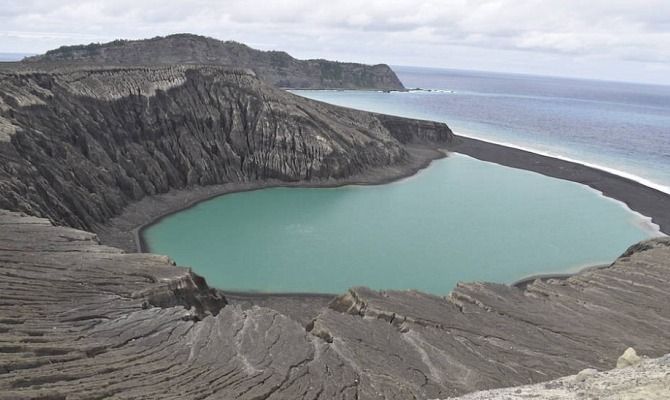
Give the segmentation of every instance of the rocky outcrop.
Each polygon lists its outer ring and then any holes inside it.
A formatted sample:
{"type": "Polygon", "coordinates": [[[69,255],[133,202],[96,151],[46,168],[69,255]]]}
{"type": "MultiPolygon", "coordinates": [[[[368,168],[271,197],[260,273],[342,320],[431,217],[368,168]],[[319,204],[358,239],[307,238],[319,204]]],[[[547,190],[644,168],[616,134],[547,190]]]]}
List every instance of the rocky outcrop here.
{"type": "Polygon", "coordinates": [[[570,400],[587,399],[610,400],[667,400],[670,396],[670,354],[659,358],[643,361],[640,365],[619,370],[600,372],[593,370],[585,370],[574,376],[570,376],[549,382],[519,387],[479,392],[452,399],[456,400],[491,400],[495,399],[514,400],[570,400]]]}
{"type": "Polygon", "coordinates": [[[670,314],[662,305],[670,281],[667,274],[670,263],[670,240],[666,238],[645,242],[640,251],[621,258],[609,268],[580,273],[566,280],[535,281],[523,290],[499,284],[481,283],[460,284],[445,298],[412,291],[396,292],[379,292],[357,287],[332,302],[329,309],[319,314],[313,322],[314,332],[347,354],[361,371],[361,381],[385,393],[397,391],[396,383],[410,376],[414,379],[403,383],[406,397],[435,398],[464,393],[477,389],[519,385],[552,379],[592,367],[608,369],[615,365],[617,358],[630,345],[644,354],[659,356],[667,352],[670,345],[670,314]]]}
{"type": "Polygon", "coordinates": [[[321,399],[371,399],[444,398],[478,390],[545,381],[593,367],[609,370],[629,345],[648,356],[660,356],[670,349],[670,311],[666,305],[670,279],[670,238],[652,240],[626,254],[608,268],[582,273],[566,280],[535,281],[524,290],[497,284],[462,284],[446,298],[415,292],[378,292],[355,288],[319,311],[306,326],[297,317],[305,303],[272,299],[261,307],[223,298],[187,269],[176,267],[165,257],[147,254],[128,254],[97,243],[95,235],[70,228],[52,226],[47,220],[0,210],[0,399],[158,398],[321,399]]]}
{"type": "Polygon", "coordinates": [[[624,368],[637,365],[641,362],[641,357],[638,356],[634,348],[630,347],[617,359],[616,368],[624,368]]]}
{"type": "Polygon", "coordinates": [[[323,59],[307,60],[298,60],[281,51],[262,51],[253,49],[243,44],[230,41],[222,41],[211,38],[189,34],[177,34],[164,37],[136,41],[119,40],[108,43],[76,46],[66,46],[49,51],[45,54],[26,58],[23,62],[67,62],[90,63],[108,65],[175,64],[213,64],[253,69],[263,81],[276,86],[288,88],[319,89],[362,89],[385,90],[404,90],[404,87],[393,71],[386,64],[369,65],[328,61],[323,59]]]}
{"type": "Polygon", "coordinates": [[[396,168],[413,162],[408,146],[424,145],[436,148],[448,144],[454,136],[445,124],[385,116],[342,108],[302,98],[264,84],[251,71],[211,66],[72,67],[65,68],[32,66],[28,68],[0,70],[0,201],[0,207],[45,217],[63,225],[89,229],[120,213],[129,203],[170,190],[224,183],[273,180],[285,182],[334,182],[378,168],[396,168]]]}

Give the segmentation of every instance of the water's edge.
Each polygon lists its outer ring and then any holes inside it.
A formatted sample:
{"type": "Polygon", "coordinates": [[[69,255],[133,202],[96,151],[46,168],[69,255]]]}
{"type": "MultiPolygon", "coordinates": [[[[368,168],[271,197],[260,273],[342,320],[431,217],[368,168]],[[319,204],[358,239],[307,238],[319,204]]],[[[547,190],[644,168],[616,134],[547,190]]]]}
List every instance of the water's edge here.
{"type": "MultiPolygon", "coordinates": [[[[133,236],[135,249],[127,249],[131,251],[147,252],[151,251],[144,237],[144,231],[164,218],[192,207],[200,203],[222,195],[276,187],[325,188],[352,185],[373,185],[394,182],[412,176],[430,165],[432,161],[448,156],[444,150],[416,148],[412,151],[413,159],[409,164],[392,171],[374,171],[363,176],[338,181],[312,182],[288,182],[274,181],[252,182],[219,185],[194,196],[184,202],[185,195],[192,190],[185,190],[180,193],[172,193],[173,198],[167,201],[170,205],[153,216],[139,213],[139,218],[135,218],[135,225],[129,233],[133,236]]],[[[561,171],[561,164],[571,164],[579,170],[584,169],[608,176],[612,180],[629,189],[652,190],[663,195],[659,207],[670,204],[670,195],[658,191],[626,178],[588,166],[520,149],[487,142],[482,140],[458,136],[456,140],[460,143],[445,150],[450,152],[459,153],[484,161],[492,162],[505,166],[529,171],[581,184],[597,191],[604,197],[620,202],[633,213],[645,216],[632,207],[624,196],[613,197],[621,191],[603,190],[603,182],[586,182],[578,177],[564,177],[547,174],[545,170],[538,171],[536,157],[542,158],[546,164],[552,165],[561,171]],[[533,157],[521,158],[499,157],[495,160],[489,160],[487,156],[492,151],[500,152],[502,147],[502,153],[511,151],[526,153],[533,157]],[[461,150],[465,140],[470,146],[461,150]],[[476,147],[471,145],[476,141],[476,147]]],[[[546,278],[565,279],[583,270],[592,268],[595,266],[586,266],[578,271],[563,273],[537,275],[530,277],[522,277],[510,286],[517,286],[531,278],[546,278]]],[[[237,294],[247,297],[265,297],[275,294],[266,292],[244,292],[237,294]]],[[[659,235],[668,234],[668,224],[659,225],[650,223],[659,235]]],[[[290,296],[323,296],[323,293],[291,293],[290,296]]],[[[648,219],[653,220],[655,216],[652,214],[648,219]]],[[[154,206],[147,204],[143,209],[154,206]]],[[[662,208],[655,210],[662,214],[662,208]]],[[[103,233],[103,243],[107,242],[103,233]]],[[[150,204],[151,200],[143,202],[150,204]]]]}
{"type": "Polygon", "coordinates": [[[434,161],[448,156],[448,149],[441,149],[417,145],[406,147],[411,157],[406,164],[383,169],[372,170],[363,175],[354,176],[344,179],[338,179],[288,182],[273,179],[269,180],[227,183],[216,185],[195,187],[172,191],[161,195],[149,196],[128,206],[121,215],[114,218],[104,225],[97,226],[94,230],[98,235],[101,243],[112,246],[119,247],[128,252],[147,253],[151,251],[144,238],[144,231],[153,225],[158,223],[163,219],[213,198],[228,194],[272,188],[283,187],[310,188],[333,188],[351,185],[380,185],[399,181],[412,176],[429,166],[434,161]]]}
{"type": "Polygon", "coordinates": [[[566,156],[561,155],[535,149],[531,147],[516,145],[512,143],[481,138],[476,135],[468,134],[459,131],[453,133],[457,136],[497,145],[509,148],[521,150],[530,153],[576,164],[612,174],[613,175],[636,182],[647,187],[664,193],[670,195],[670,187],[666,186],[645,178],[629,173],[625,171],[590,162],[583,161],[566,156]]]}
{"type": "MultiPolygon", "coordinates": [[[[145,231],[162,220],[172,215],[194,207],[204,202],[220,196],[231,194],[274,188],[335,188],[347,186],[363,186],[382,185],[401,181],[411,177],[431,165],[433,161],[449,156],[448,151],[441,149],[435,149],[435,153],[430,157],[423,159],[417,160],[406,168],[396,174],[392,174],[388,176],[381,176],[376,180],[374,172],[364,177],[341,179],[329,181],[299,181],[295,182],[267,181],[244,183],[193,199],[181,207],[170,210],[137,227],[134,231],[135,240],[138,253],[148,253],[152,252],[145,238],[145,231]]],[[[308,292],[306,294],[313,294],[308,292]]]]}
{"type": "Polygon", "coordinates": [[[459,143],[450,148],[451,151],[467,155],[480,160],[494,163],[508,167],[520,169],[559,179],[581,184],[600,193],[604,197],[621,203],[631,212],[650,220],[650,227],[660,235],[670,235],[670,194],[664,192],[627,177],[618,175],[612,172],[577,162],[500,144],[465,136],[457,135],[459,143]]]}

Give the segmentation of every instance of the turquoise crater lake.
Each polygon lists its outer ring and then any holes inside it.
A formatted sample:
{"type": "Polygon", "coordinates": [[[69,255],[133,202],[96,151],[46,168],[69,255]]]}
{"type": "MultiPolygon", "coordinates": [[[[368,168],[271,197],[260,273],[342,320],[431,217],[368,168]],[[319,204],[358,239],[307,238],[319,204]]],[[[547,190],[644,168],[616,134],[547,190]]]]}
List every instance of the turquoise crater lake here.
{"type": "Polygon", "coordinates": [[[446,294],[460,281],[487,281],[507,283],[538,273],[572,272],[584,266],[611,262],[631,244],[659,234],[646,219],[585,186],[477,160],[452,153],[447,159],[439,160],[413,177],[389,184],[374,186],[347,186],[336,188],[276,188],[231,194],[214,198],[163,219],[143,232],[150,251],[168,255],[181,265],[191,266],[213,286],[221,289],[269,292],[308,292],[339,293],[353,286],[367,286],[377,289],[416,289],[436,294],[446,294]]]}

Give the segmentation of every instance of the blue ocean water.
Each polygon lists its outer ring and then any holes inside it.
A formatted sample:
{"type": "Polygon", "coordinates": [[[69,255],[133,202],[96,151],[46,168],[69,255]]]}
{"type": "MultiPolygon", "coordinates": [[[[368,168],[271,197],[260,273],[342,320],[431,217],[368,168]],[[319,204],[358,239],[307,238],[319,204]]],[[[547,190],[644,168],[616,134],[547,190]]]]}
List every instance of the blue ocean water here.
{"type": "Polygon", "coordinates": [[[295,91],[300,95],[344,106],[398,115],[446,122],[455,132],[487,140],[509,144],[547,154],[595,165],[632,178],[670,193],[670,86],[651,85],[509,74],[409,67],[393,67],[406,88],[419,88],[431,90],[386,93],[370,91],[295,91]]]}

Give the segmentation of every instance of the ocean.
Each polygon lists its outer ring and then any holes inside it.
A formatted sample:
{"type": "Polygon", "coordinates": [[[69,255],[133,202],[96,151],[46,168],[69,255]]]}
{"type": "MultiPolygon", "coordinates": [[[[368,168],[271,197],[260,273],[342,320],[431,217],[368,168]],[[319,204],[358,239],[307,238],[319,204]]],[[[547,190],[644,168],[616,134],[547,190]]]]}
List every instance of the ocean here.
{"type": "Polygon", "coordinates": [[[653,85],[482,72],[409,67],[392,67],[406,87],[425,89],[406,92],[318,91],[294,91],[299,95],[343,106],[397,115],[446,122],[456,133],[594,166],[630,178],[670,194],[670,86],[653,85]]]}

